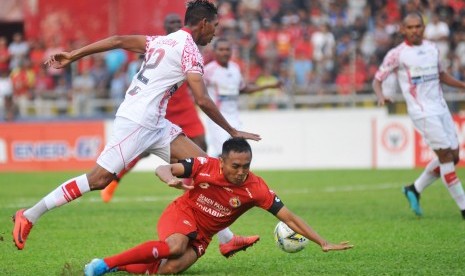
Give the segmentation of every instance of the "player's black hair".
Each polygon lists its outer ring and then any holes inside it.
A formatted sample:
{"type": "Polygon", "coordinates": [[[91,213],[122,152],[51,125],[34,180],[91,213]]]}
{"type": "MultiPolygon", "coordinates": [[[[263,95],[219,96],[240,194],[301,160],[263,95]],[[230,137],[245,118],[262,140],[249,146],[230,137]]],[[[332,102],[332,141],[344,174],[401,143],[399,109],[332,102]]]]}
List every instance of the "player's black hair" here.
{"type": "Polygon", "coordinates": [[[234,137],[227,140],[223,143],[222,150],[222,156],[227,156],[231,151],[240,153],[249,152],[252,154],[252,151],[249,143],[243,138],[236,138],[234,137]]]}
{"type": "Polygon", "coordinates": [[[223,37],[219,37],[221,38],[217,38],[213,43],[213,49],[216,49],[219,43],[222,42],[229,42],[229,40],[223,37]]]}
{"type": "Polygon", "coordinates": [[[404,23],[406,18],[411,17],[415,17],[415,16],[419,18],[422,24],[424,25],[423,15],[418,11],[412,11],[405,15],[403,19],[403,23],[404,23]]]}
{"type": "Polygon", "coordinates": [[[192,26],[197,24],[205,18],[209,22],[213,20],[216,16],[218,12],[216,6],[212,3],[207,0],[194,0],[187,3],[187,9],[185,15],[184,24],[188,26],[192,26]]]}

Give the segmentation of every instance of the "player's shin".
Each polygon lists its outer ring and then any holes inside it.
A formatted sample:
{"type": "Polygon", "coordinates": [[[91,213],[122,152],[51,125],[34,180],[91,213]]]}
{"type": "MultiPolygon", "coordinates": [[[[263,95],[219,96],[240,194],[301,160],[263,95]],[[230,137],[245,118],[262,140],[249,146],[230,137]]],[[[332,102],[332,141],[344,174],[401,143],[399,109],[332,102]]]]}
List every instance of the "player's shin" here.
{"type": "Polygon", "coordinates": [[[431,160],[425,168],[421,175],[415,180],[414,185],[417,192],[420,193],[426,188],[437,180],[440,176],[439,160],[436,158],[432,160],[431,160]]]}
{"type": "Polygon", "coordinates": [[[443,182],[449,191],[452,197],[460,209],[461,210],[465,210],[465,195],[462,184],[459,178],[457,177],[453,161],[448,163],[442,164],[440,165],[441,175],[443,182]]]}
{"type": "Polygon", "coordinates": [[[104,259],[109,268],[120,267],[129,265],[134,264],[149,264],[154,263],[161,259],[166,258],[170,255],[170,251],[169,247],[167,243],[163,241],[148,241],[132,248],[121,253],[104,259]]]}

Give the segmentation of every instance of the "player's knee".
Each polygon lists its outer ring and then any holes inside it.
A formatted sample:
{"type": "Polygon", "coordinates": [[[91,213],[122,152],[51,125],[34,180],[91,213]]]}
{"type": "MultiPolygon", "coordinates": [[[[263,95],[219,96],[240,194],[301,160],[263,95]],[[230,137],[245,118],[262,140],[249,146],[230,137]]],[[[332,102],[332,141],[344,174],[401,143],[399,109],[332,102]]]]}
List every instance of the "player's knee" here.
{"type": "Polygon", "coordinates": [[[185,246],[184,246],[180,244],[169,244],[170,254],[170,256],[176,258],[182,256],[185,252],[185,246]]]}
{"type": "Polygon", "coordinates": [[[100,190],[105,188],[114,178],[114,176],[110,174],[92,174],[92,173],[87,175],[89,183],[90,189],[93,190],[100,190]]]}

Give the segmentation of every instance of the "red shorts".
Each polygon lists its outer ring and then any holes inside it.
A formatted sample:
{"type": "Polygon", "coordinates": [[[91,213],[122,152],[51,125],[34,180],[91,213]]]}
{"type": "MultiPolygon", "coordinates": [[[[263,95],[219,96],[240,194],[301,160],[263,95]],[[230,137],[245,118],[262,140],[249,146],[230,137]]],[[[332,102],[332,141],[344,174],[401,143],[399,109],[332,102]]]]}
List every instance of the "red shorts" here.
{"type": "Polygon", "coordinates": [[[195,217],[190,207],[181,204],[176,200],[169,205],[163,212],[159,219],[157,226],[159,240],[163,241],[171,235],[177,233],[190,237],[190,244],[196,252],[199,259],[204,254],[206,249],[211,241],[211,237],[204,235],[197,227],[195,217]]]}

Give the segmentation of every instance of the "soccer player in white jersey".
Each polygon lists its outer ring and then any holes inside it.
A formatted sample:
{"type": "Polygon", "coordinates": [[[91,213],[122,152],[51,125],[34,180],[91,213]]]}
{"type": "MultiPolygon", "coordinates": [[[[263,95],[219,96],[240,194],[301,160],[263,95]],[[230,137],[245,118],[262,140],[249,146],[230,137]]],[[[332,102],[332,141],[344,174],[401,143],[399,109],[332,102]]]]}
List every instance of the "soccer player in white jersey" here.
{"type": "MultiPolygon", "coordinates": [[[[214,60],[205,66],[204,80],[211,98],[213,99],[221,113],[232,126],[236,128],[241,128],[241,123],[239,117],[238,98],[240,93],[251,93],[267,89],[280,87],[280,83],[268,85],[253,87],[245,83],[240,71],[239,65],[231,60],[231,44],[226,38],[219,38],[213,42],[214,56],[214,60]]],[[[206,132],[207,152],[209,156],[216,157],[221,155],[223,142],[231,137],[229,133],[218,127],[211,119],[207,118],[206,123],[206,132]]]]}
{"type": "Polygon", "coordinates": [[[207,45],[214,36],[218,20],[216,7],[206,0],[195,0],[188,3],[185,18],[185,28],[165,36],[145,36],[141,35],[121,36],[113,36],[72,51],[55,54],[46,61],[47,64],[56,68],[62,68],[87,55],[118,48],[145,54],[144,64],[134,77],[123,102],[118,109],[114,123],[114,130],[112,136],[97,160],[95,166],[90,172],[66,181],[30,208],[18,210],[13,217],[14,223],[13,235],[16,247],[22,250],[33,225],[45,212],[70,202],[92,190],[104,189],[124,167],[143,152],[149,152],[155,154],[168,162],[196,156],[207,156],[198,146],[181,133],[181,129],[165,118],[167,103],[170,97],[183,82],[187,80],[197,105],[213,120],[228,132],[232,136],[255,140],[261,140],[259,135],[236,130],[224,118],[209,96],[203,80],[203,59],[196,45],[207,45]]]}
{"type": "Polygon", "coordinates": [[[381,107],[386,101],[381,84],[392,72],[396,73],[402,93],[407,105],[408,113],[415,127],[435,153],[436,157],[427,165],[424,171],[414,183],[402,188],[413,212],[420,217],[423,213],[419,203],[420,195],[424,189],[440,178],[459,207],[465,220],[465,196],[462,184],[455,171],[455,165],[459,160],[459,144],[452,117],[443,96],[441,82],[450,86],[465,89],[465,83],[455,79],[441,68],[441,63],[439,59],[439,52],[434,43],[423,39],[423,35],[425,27],[421,14],[417,13],[409,13],[402,21],[401,31],[405,38],[404,42],[388,52],[373,81],[373,87],[378,99],[378,103],[381,107]]]}

